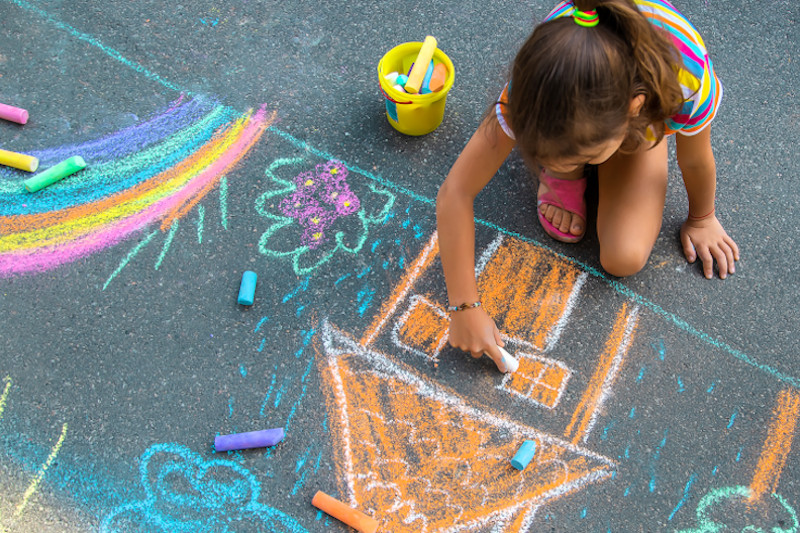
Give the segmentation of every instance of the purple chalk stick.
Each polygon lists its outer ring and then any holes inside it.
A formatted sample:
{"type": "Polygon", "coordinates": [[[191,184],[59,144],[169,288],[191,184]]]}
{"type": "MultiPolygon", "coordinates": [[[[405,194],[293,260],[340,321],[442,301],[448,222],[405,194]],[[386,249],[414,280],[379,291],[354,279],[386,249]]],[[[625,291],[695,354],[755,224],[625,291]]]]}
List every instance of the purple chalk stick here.
{"type": "Polygon", "coordinates": [[[29,116],[28,111],[24,109],[0,103],[0,118],[1,118],[21,124],[26,124],[29,116]]]}
{"type": "Polygon", "coordinates": [[[224,451],[246,449],[272,446],[282,441],[285,435],[283,427],[265,430],[225,435],[220,435],[215,437],[215,451],[224,451]]]}

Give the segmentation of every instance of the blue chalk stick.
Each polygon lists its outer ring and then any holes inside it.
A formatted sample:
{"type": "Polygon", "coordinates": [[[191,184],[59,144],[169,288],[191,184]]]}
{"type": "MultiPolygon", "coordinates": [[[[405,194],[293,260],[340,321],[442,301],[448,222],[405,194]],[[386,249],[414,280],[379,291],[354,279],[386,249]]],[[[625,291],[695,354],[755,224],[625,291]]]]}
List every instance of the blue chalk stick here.
{"type": "Polygon", "coordinates": [[[238,296],[238,303],[242,305],[253,305],[257,278],[257,274],[252,271],[246,271],[243,273],[238,296]]]}
{"type": "Polygon", "coordinates": [[[404,86],[408,80],[408,76],[404,74],[400,74],[395,81],[395,83],[399,85],[404,86]]]}
{"type": "Polygon", "coordinates": [[[527,466],[534,456],[536,449],[536,442],[532,440],[526,440],[518,450],[511,462],[512,466],[518,470],[522,470],[527,466]]]}
{"type": "Polygon", "coordinates": [[[419,94],[427,94],[431,92],[430,87],[429,89],[430,82],[434,68],[434,62],[435,61],[431,60],[427,71],[424,77],[422,87],[419,94]]]}

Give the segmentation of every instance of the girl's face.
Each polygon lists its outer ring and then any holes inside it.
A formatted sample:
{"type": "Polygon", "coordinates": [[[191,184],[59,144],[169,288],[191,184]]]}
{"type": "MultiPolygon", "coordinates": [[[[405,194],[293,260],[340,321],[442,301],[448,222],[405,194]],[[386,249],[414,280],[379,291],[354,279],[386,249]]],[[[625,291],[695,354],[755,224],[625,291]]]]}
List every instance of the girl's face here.
{"type": "Polygon", "coordinates": [[[551,172],[567,174],[581,169],[587,164],[598,165],[603,163],[616,153],[626,137],[622,136],[611,139],[584,152],[580,155],[563,159],[564,160],[543,161],[542,165],[551,172]]]}
{"type": "MultiPolygon", "coordinates": [[[[566,174],[573,173],[582,168],[587,164],[599,165],[606,161],[617,152],[625,140],[627,133],[628,126],[626,124],[622,129],[623,133],[587,150],[582,151],[579,155],[566,158],[562,160],[544,161],[540,162],[545,168],[552,172],[566,174]]],[[[629,107],[629,117],[633,117],[638,116],[645,102],[645,95],[636,95],[630,100],[629,107]]]]}

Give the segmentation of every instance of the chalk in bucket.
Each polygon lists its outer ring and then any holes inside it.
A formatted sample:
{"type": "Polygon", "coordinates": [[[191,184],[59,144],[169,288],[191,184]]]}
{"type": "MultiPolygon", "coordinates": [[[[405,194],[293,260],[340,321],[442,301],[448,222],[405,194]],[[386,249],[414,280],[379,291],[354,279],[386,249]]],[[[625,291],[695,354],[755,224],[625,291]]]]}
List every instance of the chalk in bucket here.
{"type": "Polygon", "coordinates": [[[447,71],[445,82],[440,91],[423,94],[411,94],[398,90],[385,76],[393,72],[408,72],[422,49],[423,42],[407,42],[394,47],[383,56],[377,68],[381,91],[385,99],[387,120],[396,130],[402,133],[415,136],[424,135],[433,131],[440,125],[443,119],[447,94],[454,82],[455,73],[452,61],[441,49],[436,48],[433,54],[434,65],[443,64],[447,71]]]}

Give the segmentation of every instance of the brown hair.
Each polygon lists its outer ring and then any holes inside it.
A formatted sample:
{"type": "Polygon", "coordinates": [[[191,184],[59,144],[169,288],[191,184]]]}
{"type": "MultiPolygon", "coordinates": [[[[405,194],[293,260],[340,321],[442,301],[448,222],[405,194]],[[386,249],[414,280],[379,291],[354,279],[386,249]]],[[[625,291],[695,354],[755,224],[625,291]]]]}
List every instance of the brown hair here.
{"type": "Polygon", "coordinates": [[[667,32],[652,25],[631,0],[574,0],[574,6],[582,11],[597,10],[600,24],[593,27],[581,27],[570,17],[561,17],[538,25],[517,54],[512,66],[507,105],[507,116],[522,154],[539,162],[544,157],[550,160],[578,155],[610,139],[625,136],[621,150],[634,151],[644,143],[648,126],[653,125],[657,141],[663,138],[663,121],[678,112],[684,99],[677,77],[677,70],[682,64],[680,55],[667,32]],[[639,94],[646,98],[638,116],[629,116],[630,101],[639,94]]]}

